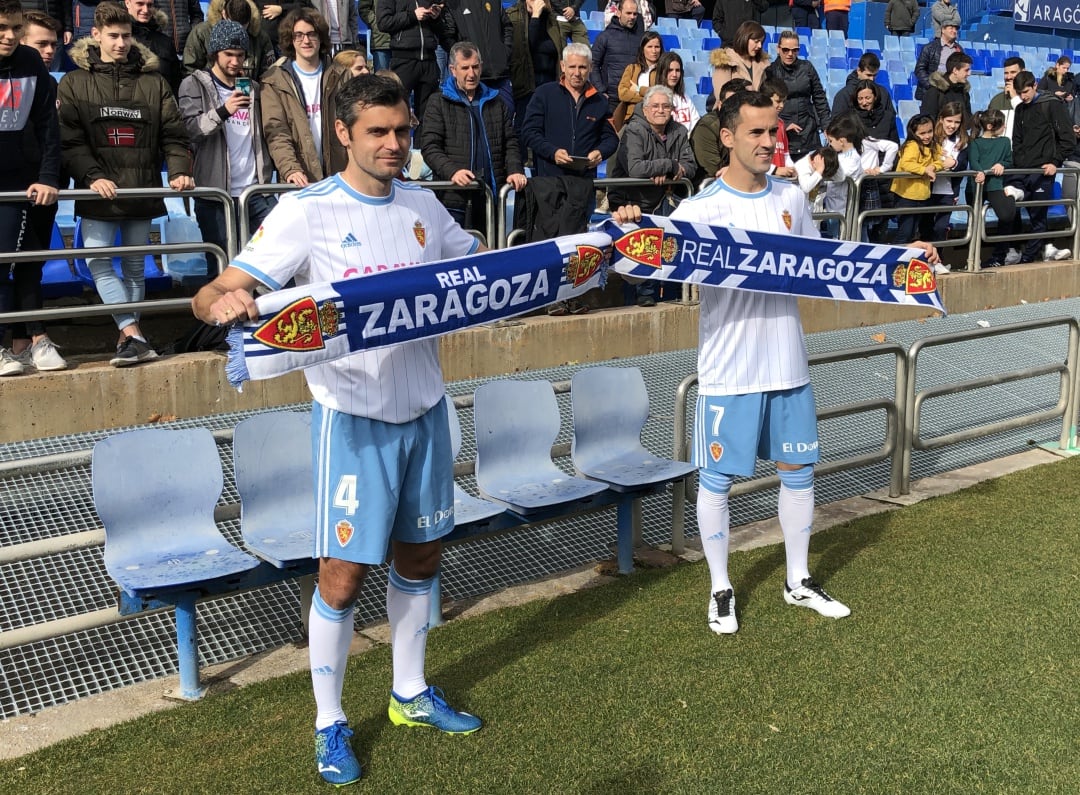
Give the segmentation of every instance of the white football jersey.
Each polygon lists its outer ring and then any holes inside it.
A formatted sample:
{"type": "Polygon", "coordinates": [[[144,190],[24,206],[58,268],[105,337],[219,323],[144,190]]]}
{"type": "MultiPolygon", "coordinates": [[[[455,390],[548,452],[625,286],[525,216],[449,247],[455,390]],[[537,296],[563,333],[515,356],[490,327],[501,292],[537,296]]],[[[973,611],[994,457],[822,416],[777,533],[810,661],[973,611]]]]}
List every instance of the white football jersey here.
{"type": "MultiPolygon", "coordinates": [[[[457,224],[430,190],[395,180],[389,196],[377,198],[360,194],[336,175],[297,192],[285,195],[230,266],[239,268],[272,289],[279,289],[292,278],[299,285],[365,277],[379,272],[468,255],[476,250],[479,242],[457,224]]],[[[404,423],[419,417],[442,399],[444,388],[436,338],[428,338],[361,352],[304,370],[313,398],[325,406],[346,413],[392,423],[404,423]]]]}
{"type": "MultiPolygon", "coordinates": [[[[701,285],[700,293],[698,370],[700,395],[732,395],[791,389],[809,382],[809,371],[797,300],[794,296],[769,294],[701,285]]],[[[692,198],[683,201],[671,215],[672,219],[747,230],[818,237],[819,233],[804,194],[796,184],[768,177],[767,187],[758,193],[744,193],[733,189],[720,179],[692,198]]]]}

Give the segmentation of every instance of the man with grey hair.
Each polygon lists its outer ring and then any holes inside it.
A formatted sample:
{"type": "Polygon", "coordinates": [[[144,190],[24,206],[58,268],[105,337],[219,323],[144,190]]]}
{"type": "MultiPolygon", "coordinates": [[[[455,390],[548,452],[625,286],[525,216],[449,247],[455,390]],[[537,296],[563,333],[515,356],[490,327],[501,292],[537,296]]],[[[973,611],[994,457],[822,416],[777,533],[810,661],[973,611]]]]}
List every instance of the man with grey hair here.
{"type": "MultiPolygon", "coordinates": [[[[451,181],[463,187],[476,182],[488,185],[495,197],[504,183],[520,191],[525,187],[526,180],[511,115],[496,90],[480,82],[483,67],[479,49],[472,42],[462,41],[453,45],[448,54],[448,74],[439,93],[428,101],[419,141],[421,153],[437,179],[451,181]]],[[[458,223],[468,229],[479,228],[484,218],[484,193],[475,191],[451,192],[441,194],[443,203],[458,223]]]]}
{"type": "MultiPolygon", "coordinates": [[[[641,113],[633,114],[623,129],[617,152],[610,165],[609,177],[649,179],[656,185],[612,188],[609,193],[609,204],[613,207],[635,204],[641,207],[643,212],[665,216],[675,207],[670,186],[664,184],[670,180],[678,180],[695,173],[696,163],[686,128],[673,119],[674,94],[667,86],[653,86],[647,90],[641,104],[641,113]]],[[[636,299],[639,306],[655,306],[655,281],[647,280],[636,285],[636,299]]]]}
{"type": "Polygon", "coordinates": [[[559,82],[546,83],[537,88],[528,106],[522,128],[522,140],[533,153],[535,174],[539,176],[577,176],[591,179],[595,178],[597,166],[617,150],[618,138],[611,124],[607,99],[590,84],[591,54],[589,47],[575,42],[564,47],[562,58],[562,77],[559,82]]]}

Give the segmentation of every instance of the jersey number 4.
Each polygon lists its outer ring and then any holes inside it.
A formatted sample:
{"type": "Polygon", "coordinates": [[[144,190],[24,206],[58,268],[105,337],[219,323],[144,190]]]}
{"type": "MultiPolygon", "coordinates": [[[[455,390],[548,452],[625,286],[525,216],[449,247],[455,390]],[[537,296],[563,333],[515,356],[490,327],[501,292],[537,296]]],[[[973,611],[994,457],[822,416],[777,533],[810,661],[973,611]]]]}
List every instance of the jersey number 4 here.
{"type": "Polygon", "coordinates": [[[354,515],[359,505],[359,501],[357,498],[357,477],[354,475],[344,475],[340,479],[334,494],[333,506],[344,510],[346,515],[350,516],[354,515]]]}

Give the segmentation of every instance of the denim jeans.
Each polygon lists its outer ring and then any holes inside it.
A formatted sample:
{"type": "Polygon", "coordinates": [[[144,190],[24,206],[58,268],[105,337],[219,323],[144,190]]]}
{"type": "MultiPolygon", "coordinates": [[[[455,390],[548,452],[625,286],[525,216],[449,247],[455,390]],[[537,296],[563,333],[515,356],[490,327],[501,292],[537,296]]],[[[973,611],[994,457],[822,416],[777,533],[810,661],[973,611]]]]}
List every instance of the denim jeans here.
{"type": "MultiPolygon", "coordinates": [[[[88,258],[87,264],[94,279],[96,289],[103,302],[107,304],[141,301],[145,295],[145,253],[122,257],[121,262],[122,278],[114,272],[111,257],[88,258]]],[[[83,242],[86,248],[111,246],[116,245],[116,237],[118,230],[120,235],[120,245],[140,245],[145,246],[148,242],[151,223],[150,219],[132,219],[112,221],[83,218],[81,223],[83,242]]],[[[138,323],[138,313],[120,313],[112,315],[119,329],[138,323]]]]}

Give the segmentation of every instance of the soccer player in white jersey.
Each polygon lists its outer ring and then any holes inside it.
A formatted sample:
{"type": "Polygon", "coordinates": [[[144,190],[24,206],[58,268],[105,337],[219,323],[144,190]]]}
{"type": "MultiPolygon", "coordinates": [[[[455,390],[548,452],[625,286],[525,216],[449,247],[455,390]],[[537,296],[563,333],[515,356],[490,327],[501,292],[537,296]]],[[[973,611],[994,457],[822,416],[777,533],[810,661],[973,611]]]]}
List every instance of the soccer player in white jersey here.
{"type": "MultiPolygon", "coordinates": [[[[452,459],[444,390],[436,339],[425,339],[359,353],[304,371],[313,396],[313,441],[316,478],[316,555],[319,559],[319,580],[310,615],[310,662],[316,705],[316,757],[320,775],[331,784],[343,785],[361,778],[361,768],[347,739],[352,735],[340,702],[353,624],[353,607],[369,567],[384,562],[388,545],[393,551],[386,597],[393,653],[393,683],[388,714],[395,725],[430,726],[451,734],[470,734],[482,726],[478,717],[452,709],[423,675],[432,586],[441,558],[441,537],[454,528],[452,459]]],[[[459,227],[430,191],[397,181],[410,152],[410,115],[403,88],[395,80],[365,74],[349,81],[337,95],[336,135],[349,152],[346,170],[283,199],[229,268],[194,297],[194,313],[209,324],[259,318],[251,292],[260,284],[275,290],[294,278],[298,284],[360,278],[379,271],[468,255],[480,249],[478,242],[459,227]]]]}
{"type": "MultiPolygon", "coordinates": [[[[813,465],[819,460],[816,415],[797,301],[794,297],[704,286],[700,287],[698,375],[699,389],[695,421],[694,462],[700,468],[697,513],[703,548],[712,578],[707,624],[717,634],[732,634],[738,629],[733,588],[728,576],[729,518],[728,496],[734,477],[753,475],[756,458],[775,461],[781,483],[778,512],[785,544],[786,566],[785,601],[836,619],[850,615],[849,608],[828,595],[808,571],[808,553],[814,506],[813,465]]],[[[768,95],[742,90],[725,100],[720,110],[720,143],[730,151],[730,164],[715,183],[683,203],[671,214],[672,219],[774,233],[819,236],[804,194],[796,184],[768,176],[776,142],[778,116],[768,95]]],[[[640,208],[629,206],[618,209],[612,216],[620,223],[640,220],[640,208]]],[[[938,260],[932,246],[916,243],[926,251],[931,262],[938,260]]]]}

